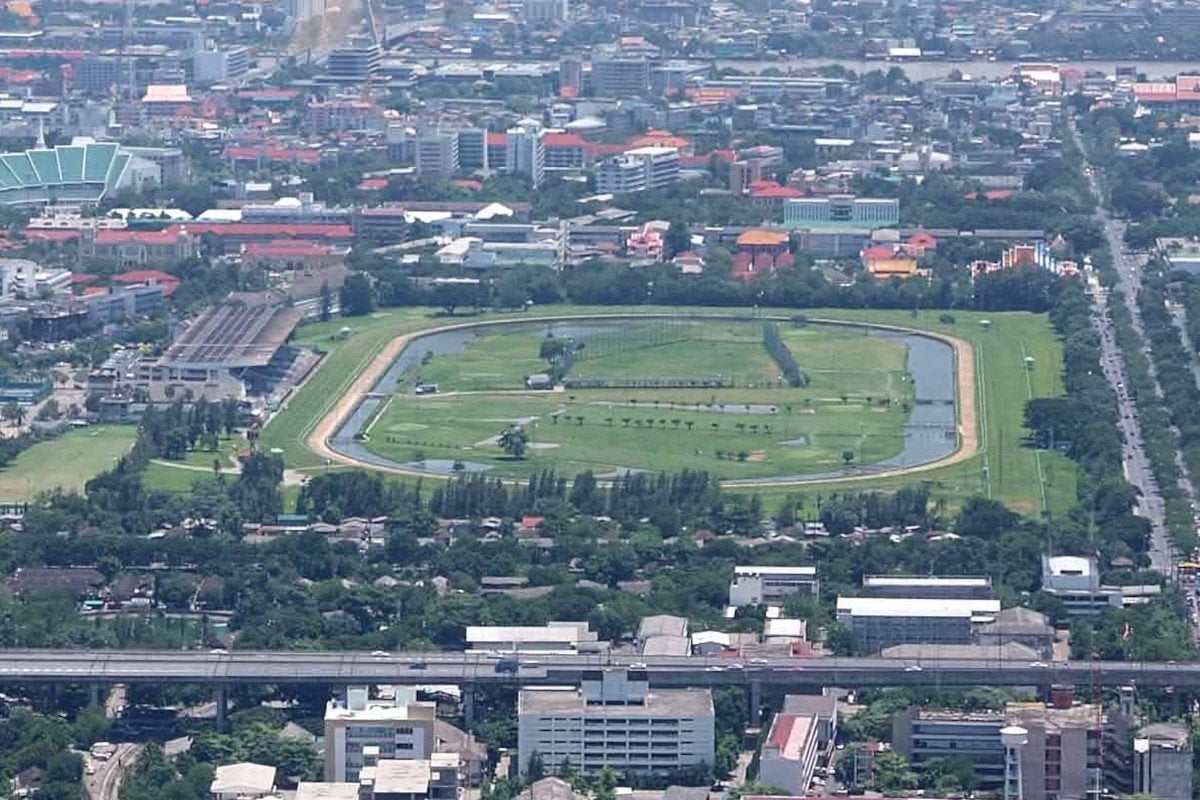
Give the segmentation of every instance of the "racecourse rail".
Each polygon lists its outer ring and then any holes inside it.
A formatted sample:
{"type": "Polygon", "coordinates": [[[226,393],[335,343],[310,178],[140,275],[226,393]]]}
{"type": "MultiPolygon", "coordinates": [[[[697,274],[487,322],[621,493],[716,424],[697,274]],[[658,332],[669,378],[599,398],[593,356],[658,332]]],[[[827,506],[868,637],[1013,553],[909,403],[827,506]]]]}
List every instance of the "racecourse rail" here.
{"type": "Polygon", "coordinates": [[[496,655],[471,651],[390,653],[287,651],[48,650],[0,649],[0,683],[154,683],[226,685],[241,684],[440,684],[516,686],[577,685],[585,673],[611,668],[643,669],[652,685],[664,687],[749,685],[756,689],[836,686],[1031,686],[1103,684],[1149,687],[1200,687],[1200,663],[1105,661],[1050,662],[988,659],[784,658],[733,660],[728,658],[625,656],[606,654],[553,655],[523,652],[516,669],[508,672],[496,655]]]}

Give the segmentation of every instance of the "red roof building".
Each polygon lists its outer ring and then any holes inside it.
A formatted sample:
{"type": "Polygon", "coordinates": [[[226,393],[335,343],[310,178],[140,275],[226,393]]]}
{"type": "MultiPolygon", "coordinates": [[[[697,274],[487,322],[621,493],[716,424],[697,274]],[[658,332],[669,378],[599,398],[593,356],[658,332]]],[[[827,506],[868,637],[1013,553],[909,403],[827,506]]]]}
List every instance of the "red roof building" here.
{"type": "Polygon", "coordinates": [[[113,276],[113,282],[126,286],[133,286],[137,285],[146,286],[158,285],[162,287],[164,297],[170,297],[178,288],[181,282],[176,276],[159,270],[151,269],[142,269],[140,270],[132,270],[113,276]]]}
{"type": "Polygon", "coordinates": [[[349,251],[349,247],[304,240],[276,240],[264,243],[255,242],[244,245],[241,252],[243,267],[249,269],[264,269],[276,271],[311,272],[345,266],[346,257],[349,251]]]}
{"type": "Polygon", "coordinates": [[[113,261],[125,267],[161,267],[172,266],[193,256],[195,243],[192,235],[180,226],[172,225],[162,230],[154,231],[119,229],[100,229],[88,228],[80,231],[79,254],[82,259],[99,259],[113,261]]]}
{"type": "Polygon", "coordinates": [[[936,238],[924,230],[919,230],[907,240],[907,246],[912,249],[919,250],[921,254],[937,249],[938,243],[936,238]]]}
{"type": "Polygon", "coordinates": [[[287,239],[320,241],[329,244],[350,245],[354,239],[350,225],[306,223],[287,224],[275,223],[199,223],[193,222],[182,225],[172,225],[166,230],[185,230],[188,234],[217,242],[222,252],[229,253],[238,252],[242,245],[256,242],[261,243],[287,239]]]}
{"type": "Polygon", "coordinates": [[[569,133],[548,133],[543,138],[545,157],[545,169],[550,170],[559,170],[568,171],[585,169],[591,162],[591,150],[587,141],[577,134],[569,133]]]}
{"type": "Polygon", "coordinates": [[[790,186],[785,186],[769,180],[758,180],[750,183],[747,202],[752,206],[765,209],[781,218],[783,209],[783,205],[786,200],[804,197],[805,193],[800,189],[790,186]]]}
{"type": "Polygon", "coordinates": [[[668,131],[660,130],[652,130],[641,136],[636,137],[629,142],[628,149],[655,146],[672,147],[678,149],[681,155],[690,155],[693,151],[693,142],[686,138],[677,136],[668,131]]]}

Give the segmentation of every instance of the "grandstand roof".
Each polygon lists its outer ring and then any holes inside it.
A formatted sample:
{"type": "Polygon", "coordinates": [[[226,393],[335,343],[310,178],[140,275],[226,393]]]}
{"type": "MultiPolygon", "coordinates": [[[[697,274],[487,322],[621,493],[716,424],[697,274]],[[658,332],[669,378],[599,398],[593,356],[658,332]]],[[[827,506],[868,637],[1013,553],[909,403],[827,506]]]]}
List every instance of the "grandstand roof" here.
{"type": "Polygon", "coordinates": [[[54,200],[98,203],[105,193],[118,185],[129,159],[129,153],[120,152],[117,144],[88,142],[29,150],[22,152],[0,154],[0,204],[14,205],[27,204],[45,204],[54,200]]]}
{"type": "Polygon", "coordinates": [[[302,312],[298,309],[275,304],[259,303],[227,302],[208,311],[188,328],[168,349],[160,359],[160,365],[181,368],[195,368],[223,369],[265,366],[285,342],[302,317],[302,312]]]}

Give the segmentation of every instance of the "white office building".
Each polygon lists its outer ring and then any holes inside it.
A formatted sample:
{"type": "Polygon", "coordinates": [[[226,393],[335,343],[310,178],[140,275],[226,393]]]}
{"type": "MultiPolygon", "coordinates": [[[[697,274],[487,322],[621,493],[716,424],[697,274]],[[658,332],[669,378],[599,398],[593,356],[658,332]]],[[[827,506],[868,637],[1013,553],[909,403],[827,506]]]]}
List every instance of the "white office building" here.
{"type": "Polygon", "coordinates": [[[422,180],[442,181],[451,179],[460,167],[459,154],[459,136],[457,131],[441,129],[437,127],[428,127],[418,130],[415,141],[414,154],[416,173],[422,180]]]}
{"type": "Polygon", "coordinates": [[[193,77],[196,82],[202,84],[236,84],[248,73],[250,66],[250,51],[244,47],[216,47],[210,44],[206,47],[196,51],[193,56],[193,77]]]}
{"type": "Polygon", "coordinates": [[[579,689],[525,689],[520,692],[518,702],[519,773],[524,776],[535,753],[548,769],[554,769],[566,762],[582,774],[593,774],[608,765],[622,774],[659,774],[712,765],[714,756],[714,712],[711,691],[698,689],[650,689],[645,671],[606,670],[586,673],[579,689]]]}
{"type": "Polygon", "coordinates": [[[786,596],[799,593],[815,595],[819,592],[819,583],[815,566],[735,566],[729,592],[729,606],[736,608],[751,605],[768,604],[782,600],[786,596]]]}
{"type": "Polygon", "coordinates": [[[848,194],[829,197],[808,197],[787,199],[784,204],[784,225],[797,228],[831,226],[877,228],[898,225],[900,217],[899,200],[895,198],[859,198],[848,194]]]}
{"type": "Polygon", "coordinates": [[[883,648],[901,644],[970,644],[977,627],[993,622],[1000,611],[1000,601],[992,599],[957,599],[838,597],[836,610],[837,621],[851,632],[856,648],[864,652],[877,652],[883,648]]]}
{"type": "Polygon", "coordinates": [[[1044,556],[1042,560],[1042,590],[1060,599],[1067,613],[1071,615],[1097,615],[1111,608],[1121,608],[1124,603],[1121,587],[1102,586],[1097,562],[1094,558],[1075,556],[1044,556]]]}
{"type": "Polygon", "coordinates": [[[619,194],[666,189],[678,182],[680,173],[680,155],[677,148],[662,146],[649,146],[628,150],[624,154],[600,161],[596,169],[597,192],[619,194]]]}
{"type": "Polygon", "coordinates": [[[544,141],[544,131],[536,125],[528,125],[508,129],[507,133],[506,146],[506,172],[525,177],[533,188],[539,187],[544,178],[546,159],[544,141]]]}
{"type": "Polygon", "coordinates": [[[395,700],[370,700],[368,686],[352,686],[347,691],[345,701],[333,700],[327,704],[325,715],[325,760],[324,779],[329,782],[358,781],[361,769],[373,758],[406,760],[430,758],[435,748],[435,703],[415,701],[415,691],[410,688],[397,688],[395,700]]]}

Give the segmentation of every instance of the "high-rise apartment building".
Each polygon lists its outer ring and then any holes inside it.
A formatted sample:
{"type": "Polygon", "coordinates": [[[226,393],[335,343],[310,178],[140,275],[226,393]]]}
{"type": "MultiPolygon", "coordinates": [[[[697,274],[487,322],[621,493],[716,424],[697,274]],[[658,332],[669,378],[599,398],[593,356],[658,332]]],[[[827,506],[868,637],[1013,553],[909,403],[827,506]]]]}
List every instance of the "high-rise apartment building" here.
{"type": "Polygon", "coordinates": [[[487,140],[488,134],[487,128],[460,128],[457,133],[458,139],[458,166],[464,170],[488,169],[490,165],[489,161],[487,140]]]}
{"type": "Polygon", "coordinates": [[[628,150],[623,154],[600,162],[596,170],[597,189],[601,192],[617,194],[665,189],[678,182],[680,170],[680,155],[677,148],[664,146],[647,146],[628,150]]]}
{"type": "Polygon", "coordinates": [[[537,126],[529,125],[509,129],[507,133],[506,156],[505,164],[507,172],[527,178],[533,188],[537,188],[544,180],[546,156],[544,141],[544,132],[537,126]]]}
{"type": "Polygon", "coordinates": [[[456,130],[444,130],[438,127],[428,127],[417,131],[414,147],[414,159],[417,176],[425,180],[438,181],[451,179],[460,167],[459,152],[459,136],[456,130]]]}

